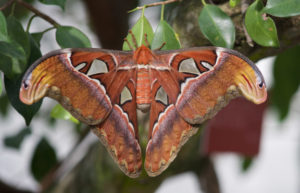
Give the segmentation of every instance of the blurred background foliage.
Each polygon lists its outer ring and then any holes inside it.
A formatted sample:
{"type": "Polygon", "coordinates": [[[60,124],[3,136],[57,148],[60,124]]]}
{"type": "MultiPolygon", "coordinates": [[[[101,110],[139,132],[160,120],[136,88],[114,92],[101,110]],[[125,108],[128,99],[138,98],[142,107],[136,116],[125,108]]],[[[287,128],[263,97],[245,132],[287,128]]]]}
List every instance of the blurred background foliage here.
{"type": "MultiPolygon", "coordinates": [[[[300,51],[300,0],[283,1],[277,0],[201,0],[183,0],[165,5],[164,9],[157,16],[158,26],[153,27],[144,15],[144,11],[152,10],[151,6],[146,7],[141,13],[132,28],[139,44],[145,43],[143,36],[146,32],[152,49],[158,48],[165,42],[163,49],[176,49],[197,46],[205,46],[212,45],[236,49],[255,61],[271,56],[276,56],[273,72],[274,78],[274,84],[270,89],[270,98],[269,103],[278,113],[278,119],[284,120],[289,113],[290,101],[299,87],[300,81],[300,66],[298,58],[300,51]]],[[[57,119],[71,120],[74,124],[74,132],[78,136],[77,141],[69,155],[62,160],[58,158],[54,149],[45,137],[40,139],[33,152],[30,166],[32,175],[40,185],[39,192],[153,192],[163,180],[173,175],[187,171],[193,171],[198,177],[204,192],[220,192],[217,177],[209,157],[200,153],[203,138],[201,131],[185,145],[174,162],[162,175],[154,178],[148,178],[144,172],[138,179],[131,179],[124,175],[113,162],[104,148],[97,143],[90,146],[83,159],[67,172],[63,170],[70,160],[72,155],[84,140],[89,132],[86,125],[81,124],[58,104],[46,115],[42,115],[47,123],[49,128],[54,127],[57,119]]],[[[2,117],[6,117],[10,105],[24,117],[24,126],[19,132],[11,136],[7,136],[3,142],[7,148],[19,149],[24,139],[32,134],[30,124],[34,116],[38,116],[42,101],[30,106],[25,105],[19,101],[18,95],[22,76],[28,67],[37,59],[43,55],[40,43],[44,34],[50,31],[55,31],[55,37],[52,41],[56,41],[58,48],[85,47],[92,47],[89,38],[81,30],[69,25],[63,25],[35,7],[37,0],[0,0],[0,113],[2,117]],[[41,29],[37,32],[31,32],[31,24],[37,17],[50,24],[49,28],[41,29]]],[[[130,50],[128,44],[122,41],[125,36],[130,42],[132,36],[128,36],[130,11],[138,12],[138,0],[103,0],[99,1],[87,0],[82,0],[90,19],[87,23],[97,36],[101,47],[107,49],[117,49],[130,50]]],[[[64,13],[68,8],[65,0],[39,0],[40,3],[50,6],[58,6],[64,13]]],[[[0,183],[0,188],[6,192],[27,192],[4,183],[0,183]]],[[[247,156],[243,164],[243,168],[248,168],[252,161],[247,156]]],[[[67,12],[64,17],[69,17],[67,12]]]]}

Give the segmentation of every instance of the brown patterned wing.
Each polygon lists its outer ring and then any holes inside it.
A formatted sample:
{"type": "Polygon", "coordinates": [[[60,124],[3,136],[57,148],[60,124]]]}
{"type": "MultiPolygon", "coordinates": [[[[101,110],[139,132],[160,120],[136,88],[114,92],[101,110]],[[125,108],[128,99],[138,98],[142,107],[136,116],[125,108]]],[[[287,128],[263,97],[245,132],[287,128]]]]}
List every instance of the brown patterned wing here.
{"type": "Polygon", "coordinates": [[[123,89],[119,97],[117,103],[113,107],[112,111],[104,123],[97,126],[93,128],[93,132],[99,137],[102,142],[106,147],[114,160],[119,166],[122,171],[127,175],[134,178],[139,176],[142,164],[141,155],[141,150],[138,141],[138,131],[136,109],[136,96],[134,80],[133,82],[131,79],[123,89]]]}
{"type": "Polygon", "coordinates": [[[46,55],[33,64],[24,76],[20,92],[20,100],[27,104],[31,104],[37,101],[44,96],[48,96],[55,99],[63,105],[74,117],[87,124],[92,126],[94,132],[100,139],[107,148],[113,158],[124,172],[131,177],[136,177],[140,171],[141,165],[141,151],[138,142],[135,91],[135,86],[136,77],[135,68],[129,68],[133,64],[132,57],[132,52],[123,52],[95,49],[65,49],[52,52],[46,55]]]}
{"type": "Polygon", "coordinates": [[[74,117],[87,124],[92,125],[98,124],[104,120],[112,109],[113,100],[120,94],[125,82],[129,80],[131,74],[120,73],[124,80],[119,84],[112,86],[112,82],[117,73],[117,69],[118,59],[111,53],[105,50],[93,49],[65,49],[52,52],[44,56],[34,63],[28,70],[24,76],[20,90],[20,100],[26,104],[31,104],[37,101],[43,97],[48,96],[55,99],[62,104],[62,106],[69,110],[74,117]],[[109,91],[114,89],[116,92],[111,96],[108,95],[109,91]],[[100,76],[101,78],[95,76],[100,76]]]}
{"type": "Polygon", "coordinates": [[[182,145],[187,141],[189,137],[196,133],[197,128],[192,126],[185,121],[180,115],[176,109],[175,105],[170,103],[171,99],[167,95],[165,91],[161,85],[157,82],[155,82],[152,89],[153,94],[152,98],[154,99],[151,104],[150,113],[149,141],[147,145],[146,151],[145,162],[145,168],[149,176],[156,176],[163,172],[175,158],[182,145]]]}
{"type": "Polygon", "coordinates": [[[257,104],[259,104],[265,101],[267,97],[266,86],[262,75],[256,66],[249,59],[237,52],[229,49],[211,47],[213,48],[194,49],[186,50],[177,54],[173,59],[171,64],[174,69],[184,74],[193,74],[194,76],[185,79],[181,84],[181,90],[175,105],[181,116],[190,124],[199,124],[213,116],[232,99],[238,96],[243,96],[247,99],[257,104]]]}
{"type": "Polygon", "coordinates": [[[198,48],[167,52],[157,52],[157,60],[151,65],[157,65],[153,73],[157,81],[153,84],[152,93],[153,91],[150,113],[150,127],[149,140],[146,151],[145,166],[146,170],[150,176],[154,176],[158,175],[167,168],[169,164],[173,161],[182,146],[197,130],[194,126],[201,123],[215,114],[233,98],[241,95],[253,102],[258,104],[264,102],[267,95],[264,81],[262,75],[251,61],[237,52],[228,49],[211,47],[209,48],[198,48]],[[165,64],[169,65],[169,70],[165,64]]]}

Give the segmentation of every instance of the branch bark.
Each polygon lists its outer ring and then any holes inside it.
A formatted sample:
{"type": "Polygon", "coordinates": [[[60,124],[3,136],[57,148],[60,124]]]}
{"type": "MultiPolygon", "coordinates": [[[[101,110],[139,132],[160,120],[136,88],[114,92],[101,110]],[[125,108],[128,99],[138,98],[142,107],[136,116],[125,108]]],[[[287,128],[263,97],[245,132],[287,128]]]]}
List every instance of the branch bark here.
{"type": "Polygon", "coordinates": [[[167,1],[155,2],[150,4],[146,4],[142,6],[137,7],[132,10],[130,10],[130,12],[137,11],[135,10],[140,10],[148,7],[159,6],[168,4],[181,1],[183,0],[165,0],[167,1]]]}

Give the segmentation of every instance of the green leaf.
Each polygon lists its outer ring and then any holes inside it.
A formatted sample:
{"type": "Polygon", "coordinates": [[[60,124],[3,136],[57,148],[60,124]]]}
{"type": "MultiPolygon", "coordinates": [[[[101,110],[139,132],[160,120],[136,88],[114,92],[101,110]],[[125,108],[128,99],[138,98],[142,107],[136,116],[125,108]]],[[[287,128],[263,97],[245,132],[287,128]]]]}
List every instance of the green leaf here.
{"type": "Polygon", "coordinates": [[[263,10],[265,12],[271,15],[279,17],[286,17],[295,16],[300,14],[300,0],[268,0],[266,6],[263,10]]]}
{"type": "Polygon", "coordinates": [[[30,45],[28,37],[19,21],[15,18],[13,16],[9,16],[7,19],[7,30],[8,38],[5,38],[5,41],[0,41],[0,54],[1,52],[0,61],[0,69],[4,72],[7,77],[11,78],[15,75],[19,75],[23,73],[27,66],[26,65],[26,60],[30,53],[30,45]]]}
{"type": "Polygon", "coordinates": [[[239,5],[240,0],[230,0],[229,4],[231,7],[235,7],[238,3],[239,5]]]}
{"type": "Polygon", "coordinates": [[[6,19],[1,10],[0,12],[0,41],[8,41],[8,37],[7,26],[6,19]]]}
{"type": "Polygon", "coordinates": [[[1,60],[0,67],[0,69],[2,69],[7,77],[11,78],[11,79],[16,75],[15,79],[19,75],[23,73],[27,66],[27,61],[26,61],[30,54],[30,45],[27,33],[26,34],[21,24],[15,17],[11,16],[10,15],[7,19],[7,25],[8,41],[4,42],[0,42],[0,53],[4,55],[0,57],[2,59],[4,59],[3,64],[1,60]],[[6,56],[10,57],[9,59],[5,57],[4,56],[6,56]]]}
{"type": "Polygon", "coordinates": [[[64,10],[65,5],[66,1],[67,0],[39,0],[41,3],[51,5],[55,5],[59,6],[64,10]]]}
{"type": "Polygon", "coordinates": [[[5,94],[1,96],[0,97],[0,112],[3,117],[5,117],[8,113],[9,107],[8,109],[9,105],[9,101],[8,98],[6,94],[5,94]]]}
{"type": "Polygon", "coordinates": [[[26,60],[26,56],[24,51],[22,47],[18,44],[14,42],[13,43],[3,42],[5,41],[0,41],[0,53],[4,55],[24,61],[26,60]]]}
{"type": "MultiPolygon", "coordinates": [[[[42,103],[42,101],[40,101],[30,106],[26,105],[20,101],[19,96],[19,91],[22,79],[22,76],[18,77],[18,78],[14,77],[14,79],[9,79],[6,74],[5,77],[5,86],[6,90],[9,100],[14,108],[23,116],[26,122],[26,125],[29,125],[34,115],[36,114],[40,107],[42,103]]],[[[31,36],[29,36],[30,38],[30,46],[31,52],[28,61],[28,63],[32,63],[37,59],[41,57],[41,53],[40,50],[35,42],[31,36]]]]}
{"type": "Polygon", "coordinates": [[[161,47],[164,42],[165,44],[162,48],[162,50],[178,49],[181,47],[179,42],[173,29],[172,28],[166,21],[162,20],[161,20],[154,34],[153,41],[152,39],[151,49],[156,49],[161,47]]]}
{"type": "Polygon", "coordinates": [[[273,72],[274,78],[274,85],[272,89],[271,101],[274,106],[278,111],[280,120],[282,120],[286,118],[288,114],[291,100],[294,95],[298,89],[300,84],[300,76],[299,78],[300,70],[300,66],[298,61],[300,52],[300,46],[297,46],[284,52],[278,55],[275,61],[274,66],[273,72]]]}
{"type": "Polygon", "coordinates": [[[11,80],[9,79],[5,76],[4,82],[5,80],[5,86],[8,97],[10,102],[15,109],[24,117],[27,126],[28,125],[29,125],[33,117],[39,109],[42,102],[43,101],[40,101],[30,106],[26,105],[20,101],[19,96],[19,91],[21,83],[22,77],[16,80],[11,80]]]}
{"type": "Polygon", "coordinates": [[[265,16],[263,12],[263,3],[259,0],[257,0],[249,6],[246,12],[245,19],[245,25],[248,33],[253,40],[257,43],[263,46],[277,47],[279,46],[279,42],[278,40],[276,27],[274,21],[270,18],[265,16]]]}
{"type": "Polygon", "coordinates": [[[56,35],[56,40],[60,47],[65,48],[76,48],[91,47],[91,44],[87,36],[79,30],[77,28],[69,26],[61,26],[57,28],[56,35]]]}
{"type": "Polygon", "coordinates": [[[51,117],[59,119],[68,120],[69,120],[77,124],[79,124],[79,121],[76,119],[66,110],[59,104],[58,104],[52,109],[51,113],[51,117]]]}
{"type": "Polygon", "coordinates": [[[20,132],[15,135],[6,137],[4,140],[4,144],[8,147],[14,148],[19,150],[20,146],[27,135],[31,134],[31,129],[28,127],[25,128],[20,131],[20,132]]]}
{"type": "MultiPolygon", "coordinates": [[[[19,98],[19,91],[22,79],[22,76],[18,77],[14,76],[10,77],[9,78],[8,67],[4,66],[6,68],[7,74],[5,74],[5,86],[6,90],[9,100],[14,108],[23,116],[27,125],[29,125],[33,117],[39,109],[42,102],[43,101],[41,101],[29,106],[22,103],[19,98]]],[[[34,42],[32,37],[30,43],[31,48],[30,49],[32,50],[29,57],[28,61],[30,64],[32,63],[41,56],[40,50],[39,49],[35,43],[34,42]]],[[[8,65],[12,65],[12,68],[16,68],[15,67],[13,59],[12,58],[12,63],[8,65]]],[[[0,54],[0,58],[1,60],[1,56],[0,54]]],[[[8,58],[3,58],[6,59],[8,58]]],[[[8,59],[7,62],[9,61],[8,59]]]]}
{"type": "Polygon", "coordinates": [[[2,42],[4,41],[0,42],[0,54],[1,52],[0,60],[0,68],[7,76],[11,78],[15,75],[17,76],[24,72],[26,68],[26,55],[23,49],[18,43],[14,42],[9,43],[7,42],[2,42]],[[8,56],[10,58],[8,58],[4,56],[8,56]]]}
{"type": "Polygon", "coordinates": [[[31,51],[30,55],[28,59],[28,65],[29,63],[28,67],[29,66],[42,56],[42,54],[39,47],[39,42],[37,42],[37,41],[30,33],[29,37],[30,43],[31,48],[30,46],[31,51]]]}
{"type": "MultiPolygon", "coordinates": [[[[0,54],[0,59],[5,59],[5,63],[0,64],[0,69],[4,69],[7,73],[5,74],[8,78],[13,79],[15,79],[19,77],[17,76],[23,74],[28,67],[39,58],[41,57],[41,53],[39,47],[40,46],[36,43],[31,35],[29,35],[30,41],[30,49],[31,51],[29,57],[27,61],[26,60],[24,61],[23,59],[17,60],[15,56],[14,58],[11,54],[11,58],[9,59],[1,57],[1,55],[0,54]],[[4,65],[3,67],[1,66],[4,65]]],[[[19,49],[20,51],[24,50],[19,45],[15,43],[16,44],[12,44],[14,49],[19,49]]],[[[1,49],[1,45],[0,43],[0,47],[1,49]]],[[[7,51],[10,49],[6,49],[7,51]]]]}
{"type": "Polygon", "coordinates": [[[32,33],[30,34],[36,43],[37,43],[38,47],[40,47],[40,42],[44,34],[44,32],[35,32],[37,33],[32,33]]]}
{"type": "MultiPolygon", "coordinates": [[[[145,40],[145,34],[147,34],[147,40],[150,46],[153,38],[153,30],[151,25],[145,16],[142,13],[142,15],[136,23],[132,28],[131,30],[137,42],[137,45],[134,45],[132,38],[132,35],[129,33],[126,38],[134,48],[136,46],[138,47],[142,45],[147,45],[146,41],[145,40]]],[[[124,40],[123,46],[123,50],[131,50],[127,42],[125,41],[124,40]]]]}
{"type": "Polygon", "coordinates": [[[58,163],[55,151],[46,138],[42,138],[39,142],[33,154],[33,156],[31,162],[31,172],[36,180],[38,181],[42,181],[42,180],[55,166],[58,163]]]}
{"type": "Polygon", "coordinates": [[[26,68],[26,63],[23,61],[18,60],[15,58],[11,58],[12,62],[12,74],[13,78],[18,78],[21,74],[22,76],[22,74],[26,68]]]}
{"type": "MultiPolygon", "coordinates": [[[[7,23],[8,35],[11,42],[15,42],[19,44],[22,47],[25,52],[27,57],[29,57],[30,53],[30,44],[28,35],[24,30],[20,22],[14,17],[13,16],[9,16],[7,19],[7,23]]],[[[24,62],[26,62],[25,60],[24,62]]]]}
{"type": "Polygon", "coordinates": [[[9,57],[0,53],[0,69],[4,74],[10,78],[13,78],[12,73],[12,61],[11,57],[9,57]]]}
{"type": "Polygon", "coordinates": [[[206,4],[203,8],[198,19],[200,27],[200,29],[203,34],[213,45],[218,46],[230,48],[232,48],[234,44],[235,38],[235,28],[233,23],[230,17],[223,12],[220,8],[214,5],[206,4]]]}

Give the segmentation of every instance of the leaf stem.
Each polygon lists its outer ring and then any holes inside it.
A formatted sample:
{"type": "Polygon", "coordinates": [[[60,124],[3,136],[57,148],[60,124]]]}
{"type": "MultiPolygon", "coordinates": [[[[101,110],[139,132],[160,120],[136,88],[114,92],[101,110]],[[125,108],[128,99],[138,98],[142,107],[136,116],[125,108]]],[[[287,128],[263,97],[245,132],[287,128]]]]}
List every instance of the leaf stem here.
{"type": "Polygon", "coordinates": [[[205,7],[206,3],[205,0],[201,0],[202,3],[205,7]]]}
{"type": "Polygon", "coordinates": [[[161,16],[160,20],[163,21],[164,19],[164,12],[165,4],[162,4],[161,9],[161,16]]]}
{"type": "Polygon", "coordinates": [[[30,27],[32,22],[35,17],[37,17],[37,15],[35,14],[31,16],[29,20],[26,28],[26,32],[29,32],[30,27]]]}
{"type": "Polygon", "coordinates": [[[155,6],[164,5],[175,2],[179,2],[183,0],[165,0],[167,1],[156,2],[151,4],[147,4],[142,6],[139,6],[129,11],[129,13],[142,9],[155,6]]]}
{"type": "Polygon", "coordinates": [[[16,3],[13,3],[12,6],[9,16],[13,16],[14,14],[16,3]]]}
{"type": "Polygon", "coordinates": [[[48,28],[41,32],[43,33],[43,34],[53,29],[55,29],[54,25],[53,27],[48,28]]]}
{"type": "Polygon", "coordinates": [[[142,17],[144,17],[144,13],[146,6],[143,6],[142,11],[142,17]]]}
{"type": "Polygon", "coordinates": [[[51,24],[55,27],[56,27],[56,28],[60,26],[56,21],[47,15],[41,12],[28,3],[23,1],[24,0],[15,0],[15,2],[16,2],[29,10],[34,13],[36,13],[34,14],[42,18],[51,24]]]}

